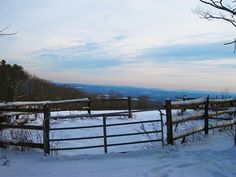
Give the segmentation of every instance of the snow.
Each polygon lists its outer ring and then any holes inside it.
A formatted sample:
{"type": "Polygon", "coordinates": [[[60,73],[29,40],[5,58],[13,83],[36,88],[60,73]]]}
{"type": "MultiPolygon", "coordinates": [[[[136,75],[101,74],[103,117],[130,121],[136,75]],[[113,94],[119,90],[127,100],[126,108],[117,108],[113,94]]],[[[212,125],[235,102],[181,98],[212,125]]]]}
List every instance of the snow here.
{"type": "Polygon", "coordinates": [[[86,102],[90,100],[87,98],[82,98],[80,99],[74,99],[68,100],[52,101],[37,101],[33,102],[21,101],[16,102],[2,103],[4,102],[0,103],[0,107],[5,107],[20,106],[36,105],[54,104],[68,103],[81,102],[86,102]]]}
{"type": "MultiPolygon", "coordinates": [[[[80,137],[99,136],[103,136],[103,130],[104,129],[101,127],[90,129],[55,131],[51,131],[50,135],[52,139],[61,138],[73,138],[80,137]]],[[[77,119],[52,120],[51,121],[51,128],[70,127],[85,126],[98,125],[102,125],[102,116],[98,117],[77,119]]],[[[133,122],[149,120],[160,120],[160,115],[159,111],[149,111],[147,112],[141,112],[133,114],[133,118],[132,119],[122,116],[118,117],[113,116],[107,117],[106,124],[112,124],[128,122],[133,122]]],[[[62,141],[56,145],[60,148],[93,146],[96,145],[102,145],[104,140],[101,137],[100,139],[72,141],[62,141]]],[[[107,135],[119,134],[130,133],[136,133],[144,130],[140,129],[142,124],[130,124],[132,125],[115,126],[111,127],[107,127],[107,135]]],[[[149,140],[150,137],[148,137],[145,135],[133,135],[135,136],[120,137],[107,138],[108,144],[128,142],[149,140]]],[[[108,147],[108,152],[118,152],[131,151],[143,149],[147,148],[147,144],[136,144],[132,145],[128,145],[120,146],[108,147]]],[[[61,151],[57,153],[61,154],[72,155],[88,153],[91,154],[96,154],[103,153],[104,149],[102,148],[97,148],[95,149],[89,149],[73,151],[61,151]]],[[[152,124],[152,123],[144,123],[145,130],[149,131],[153,131],[153,128],[158,127],[156,128],[161,129],[160,122],[152,124]]],[[[92,115],[101,115],[101,113],[109,114],[109,112],[115,112],[113,111],[92,111],[92,115]]],[[[152,139],[156,139],[161,137],[161,134],[155,135],[157,134],[150,134],[152,139]]],[[[71,111],[69,114],[73,115],[79,112],[71,111]]],[[[153,144],[158,144],[156,145],[161,146],[160,142],[156,143],[150,143],[149,146],[153,144]]],[[[60,113],[62,115],[68,115],[68,112],[64,111],[65,112],[60,113]]],[[[58,113],[52,113],[53,117],[57,115],[58,113]]],[[[79,111],[82,116],[84,111],[79,111]]],[[[115,111],[118,112],[124,112],[122,111],[115,111]]],[[[52,146],[56,146],[53,143],[52,146]]]]}
{"type": "MultiPolygon", "coordinates": [[[[184,100],[178,101],[173,101],[170,103],[174,106],[177,105],[185,105],[198,104],[202,104],[207,101],[207,97],[204,97],[200,98],[191,100],[187,100],[183,101],[184,100]]],[[[217,103],[232,102],[236,101],[236,97],[231,97],[233,98],[222,99],[218,99],[208,100],[211,102],[217,103]]]]}
{"type": "Polygon", "coordinates": [[[222,99],[215,99],[209,101],[211,102],[220,103],[229,102],[236,101],[236,97],[230,97],[232,98],[222,99]]]}
{"type": "MultiPolygon", "coordinates": [[[[87,114],[83,114],[87,111],[70,111],[52,112],[52,117],[53,117],[50,121],[50,128],[71,127],[76,127],[96,125],[103,125],[103,120],[100,113],[104,113],[108,115],[112,112],[125,112],[123,111],[110,111],[92,111],[92,115],[97,115],[100,117],[94,117],[90,118],[86,117],[87,114]],[[57,119],[58,116],[69,116],[75,117],[75,118],[69,119],[57,119]],[[77,115],[84,115],[86,116],[82,118],[76,118],[76,114],[77,115]]],[[[66,130],[50,130],[50,139],[76,138],[96,136],[103,136],[103,127],[96,127],[98,128],[93,128],[66,130]]],[[[152,120],[156,121],[160,120],[160,112],[156,110],[157,111],[152,111],[140,112],[133,114],[133,118],[131,119],[126,116],[111,116],[107,117],[106,123],[109,124],[126,123],[131,123],[139,121],[152,120]]],[[[57,148],[81,147],[90,146],[103,145],[104,141],[102,137],[98,139],[91,139],[77,140],[71,141],[51,142],[51,148],[57,148]]],[[[154,133],[147,136],[146,134],[123,137],[124,136],[119,137],[107,138],[108,144],[123,143],[138,141],[155,140],[161,138],[161,134],[154,133]]],[[[113,135],[129,133],[133,133],[144,132],[141,128],[142,124],[140,123],[138,124],[133,124],[117,126],[110,127],[109,125],[107,128],[107,135],[113,135]]],[[[108,152],[117,152],[132,151],[136,150],[145,149],[150,146],[154,145],[162,146],[161,142],[154,142],[147,144],[139,144],[118,146],[114,146],[108,147],[108,152]]],[[[92,154],[100,154],[104,152],[104,148],[102,146],[101,148],[91,149],[61,151],[57,152],[61,155],[65,155],[92,154]]],[[[145,123],[143,124],[146,131],[152,131],[156,128],[161,129],[159,121],[154,123],[145,123]]],[[[43,118],[42,114],[37,114],[38,118],[36,120],[32,118],[36,115],[30,115],[31,121],[29,125],[43,125],[43,118]]],[[[2,130],[2,137],[6,138],[10,138],[12,132],[8,130],[2,130]]],[[[29,134],[35,134],[35,137],[43,137],[42,131],[35,131],[31,130],[29,134]]],[[[17,135],[22,131],[14,131],[17,135]]]]}
{"type": "MultiPolygon", "coordinates": [[[[13,150],[8,150],[0,149],[0,177],[58,177],[62,176],[71,177],[158,177],[236,177],[236,148],[233,141],[232,130],[219,132],[216,130],[209,131],[209,135],[200,134],[200,138],[196,138],[192,141],[189,141],[185,144],[177,144],[173,146],[166,146],[163,148],[160,143],[154,144],[146,144],[134,146],[119,146],[115,149],[108,148],[110,153],[104,154],[102,149],[90,149],[86,152],[82,151],[74,151],[70,153],[64,152],[57,154],[52,154],[45,157],[42,152],[29,151],[25,152],[21,152],[13,150]],[[127,153],[117,153],[122,151],[127,153]]],[[[82,119],[77,119],[55,120],[51,120],[52,127],[77,126],[101,124],[102,118],[93,118],[91,119],[86,118],[82,119]]],[[[111,117],[106,121],[109,123],[117,123],[126,121],[155,120],[160,118],[158,111],[145,112],[135,113],[133,119],[128,119],[123,117],[117,118],[111,117]]],[[[103,131],[97,130],[85,130],[77,132],[69,131],[56,131],[50,135],[52,136],[61,138],[81,135],[82,136],[96,136],[103,131]]],[[[140,126],[127,125],[129,126],[117,127],[109,130],[108,133],[116,134],[117,133],[125,133],[138,130],[140,126]]],[[[91,144],[100,142],[90,141],[79,142],[64,142],[63,146],[91,145],[91,144]]],[[[148,137],[141,136],[139,137],[131,137],[126,140],[121,138],[122,141],[138,140],[148,137]]],[[[38,124],[42,123],[42,119],[38,119],[31,124],[38,124]]],[[[59,115],[66,115],[74,112],[65,111],[59,115]]],[[[147,125],[146,128],[153,129],[153,125],[147,125]]],[[[119,139],[114,139],[109,143],[117,142],[119,139]]],[[[53,116],[60,114],[55,112],[53,116]]],[[[199,125],[199,122],[195,121],[196,125],[199,125]]],[[[92,112],[95,113],[102,113],[100,112],[92,112]]]]}
{"type": "Polygon", "coordinates": [[[226,110],[220,111],[211,111],[208,113],[210,117],[219,115],[223,114],[227,114],[234,113],[236,112],[236,109],[233,109],[231,108],[226,110]]]}
{"type": "Polygon", "coordinates": [[[21,152],[4,150],[0,150],[0,154],[2,154],[2,159],[0,156],[0,177],[61,177],[122,177],[188,177],[236,177],[236,149],[233,145],[232,140],[227,133],[221,133],[219,134],[211,135],[204,137],[199,141],[193,143],[171,147],[167,146],[164,148],[144,150],[125,153],[114,153],[95,155],[60,156],[52,155],[45,157],[40,153],[34,152],[21,152]]]}
{"type": "Polygon", "coordinates": [[[173,138],[173,139],[177,139],[181,137],[186,137],[186,135],[190,134],[191,136],[192,132],[198,132],[204,130],[204,125],[195,125],[197,126],[192,126],[191,129],[183,130],[185,131],[176,132],[174,133],[173,138]]]}
{"type": "Polygon", "coordinates": [[[173,105],[185,105],[196,104],[200,104],[206,102],[207,98],[205,97],[196,99],[192,100],[180,101],[173,101],[172,100],[171,105],[175,106],[173,105]]]}
{"type": "Polygon", "coordinates": [[[191,111],[191,112],[185,115],[174,115],[172,118],[173,123],[184,122],[189,120],[189,119],[193,120],[194,119],[198,119],[204,116],[204,111],[191,111]]]}
{"type": "Polygon", "coordinates": [[[235,123],[236,123],[236,120],[224,120],[222,121],[210,124],[209,127],[213,126],[212,127],[218,126],[222,126],[231,125],[235,123]]]}

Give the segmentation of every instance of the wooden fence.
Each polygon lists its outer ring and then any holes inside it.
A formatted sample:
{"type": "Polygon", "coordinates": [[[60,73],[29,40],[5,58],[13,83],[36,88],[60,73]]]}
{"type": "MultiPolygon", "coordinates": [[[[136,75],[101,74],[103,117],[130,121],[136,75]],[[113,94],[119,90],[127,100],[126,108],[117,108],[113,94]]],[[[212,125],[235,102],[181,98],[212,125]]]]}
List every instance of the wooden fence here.
{"type": "MultiPolygon", "coordinates": [[[[99,114],[91,114],[91,100],[87,99],[89,98],[58,101],[34,102],[17,102],[5,104],[0,103],[0,111],[4,111],[5,114],[15,115],[17,116],[22,114],[43,113],[43,125],[24,125],[4,123],[0,123],[0,130],[5,129],[39,130],[43,135],[42,143],[37,143],[21,142],[2,139],[0,145],[9,145],[43,149],[45,154],[49,154],[51,151],[64,150],[83,149],[103,147],[105,154],[108,150],[108,147],[142,143],[147,143],[155,141],[160,141],[164,145],[163,130],[163,120],[162,118],[163,114],[159,109],[160,119],[140,121],[119,123],[107,124],[107,117],[112,116],[126,116],[131,118],[134,112],[157,110],[153,109],[131,111],[132,99],[130,97],[112,101],[126,101],[127,103],[127,111],[113,113],[99,114]],[[85,117],[89,118],[96,117],[102,117],[102,125],[81,126],[77,127],[64,127],[58,128],[50,127],[50,119],[66,119],[85,117]],[[67,138],[63,139],[54,139],[50,138],[50,131],[81,129],[90,129],[98,127],[103,128],[103,135],[99,136],[67,138]],[[153,122],[160,123],[160,128],[155,131],[130,133],[114,134],[107,134],[107,127],[122,126],[130,124],[140,124],[151,123],[153,122]],[[91,139],[96,139],[98,138],[103,139],[103,144],[91,146],[79,147],[64,147],[58,148],[50,147],[50,142],[61,141],[67,141],[91,139]],[[132,136],[140,134],[151,134],[153,133],[161,133],[161,138],[152,140],[108,144],[107,140],[108,138],[119,137],[132,136]],[[86,114],[82,114],[62,116],[51,116],[52,111],[72,110],[65,107],[63,107],[68,104],[78,105],[81,109],[81,104],[85,105],[86,114]],[[61,109],[60,105],[64,105],[61,109]]],[[[176,101],[166,100],[165,104],[166,114],[167,138],[167,144],[174,144],[174,140],[183,139],[188,136],[203,131],[206,135],[212,129],[235,125],[236,121],[232,119],[230,115],[236,114],[236,99],[232,98],[228,99],[218,99],[212,100],[208,98],[199,98],[199,99],[180,101],[176,101]],[[190,121],[194,121],[197,120],[203,120],[203,126],[199,126],[192,129],[177,133],[173,131],[174,126],[190,121]],[[209,124],[209,120],[218,119],[217,116],[226,114],[228,117],[221,118],[216,124],[209,124]],[[185,115],[183,110],[196,109],[200,110],[195,113],[196,114],[185,115]],[[182,110],[181,115],[173,115],[173,110],[177,109],[182,110]]],[[[104,101],[111,101],[113,100],[109,99],[104,101]]],[[[235,139],[235,146],[236,144],[236,137],[235,139]]]]}
{"type": "Polygon", "coordinates": [[[141,121],[131,122],[118,123],[114,124],[107,124],[106,119],[111,116],[124,116],[130,118],[132,117],[132,113],[136,112],[145,111],[150,111],[154,109],[134,111],[131,110],[131,97],[127,97],[129,98],[97,100],[106,102],[110,101],[114,102],[121,101],[127,101],[127,111],[117,112],[113,113],[99,114],[92,114],[90,104],[91,106],[91,102],[95,102],[95,100],[91,100],[87,98],[81,99],[68,100],[56,101],[32,102],[16,102],[4,104],[0,102],[0,111],[3,111],[2,116],[17,116],[25,114],[30,114],[43,113],[43,121],[42,125],[26,125],[12,124],[5,122],[0,122],[0,131],[4,129],[9,129],[32,130],[37,130],[41,132],[42,136],[42,143],[21,142],[10,139],[0,139],[0,146],[4,146],[6,145],[26,147],[43,149],[45,155],[50,153],[50,151],[62,150],[77,149],[84,149],[91,148],[104,147],[104,152],[106,153],[109,146],[115,146],[132,144],[145,143],[157,141],[161,141],[164,145],[163,130],[163,124],[162,113],[160,110],[161,119],[141,121]],[[94,128],[96,127],[103,127],[103,136],[87,137],[74,138],[60,139],[50,139],[50,131],[79,129],[94,128]],[[131,124],[139,124],[152,123],[154,122],[161,122],[160,130],[154,131],[132,133],[108,135],[106,131],[107,127],[120,126],[131,124]],[[74,127],[50,128],[50,119],[63,119],[82,118],[86,118],[99,117],[103,117],[103,124],[99,125],[79,127],[74,127]],[[67,141],[87,139],[94,139],[96,138],[103,138],[105,142],[101,145],[97,146],[92,146],[72,148],[56,148],[50,147],[50,142],[55,141],[67,141]],[[107,144],[107,138],[118,137],[131,136],[141,134],[145,134],[160,133],[160,131],[162,135],[160,139],[141,141],[127,142],[123,143],[107,144]],[[51,112],[58,111],[71,110],[64,106],[68,104],[78,104],[78,108],[81,103],[86,105],[85,109],[88,113],[83,114],[60,116],[51,116],[51,112]],[[64,104],[63,108],[59,107],[64,104]]]}
{"type": "MultiPolygon", "coordinates": [[[[184,142],[186,136],[192,135],[196,133],[204,131],[205,134],[208,134],[209,130],[219,128],[236,125],[235,119],[233,119],[229,116],[236,113],[236,105],[235,107],[236,100],[235,98],[210,100],[208,96],[207,98],[202,98],[190,100],[176,101],[166,100],[165,105],[166,113],[167,139],[167,143],[173,145],[175,140],[182,139],[182,137],[184,142]],[[178,125],[189,121],[195,121],[197,120],[203,120],[203,126],[197,126],[192,128],[192,129],[177,133],[174,134],[173,128],[178,125]],[[187,115],[183,115],[183,110],[187,109],[199,109],[195,114],[187,115]],[[173,110],[181,109],[180,115],[173,116],[173,110]],[[209,124],[210,119],[218,119],[218,122],[214,124],[209,124]],[[216,117],[220,115],[225,115],[225,113],[229,117],[219,118],[216,117]]],[[[236,137],[235,139],[235,146],[236,144],[236,137]]],[[[236,126],[234,130],[236,131],[236,126]]]]}
{"type": "MultiPolygon", "coordinates": [[[[82,117],[92,117],[97,115],[92,115],[91,103],[96,104],[96,101],[101,102],[114,102],[114,106],[118,102],[122,101],[127,103],[127,110],[125,114],[123,112],[122,116],[126,116],[130,118],[132,117],[131,104],[132,100],[130,96],[126,98],[110,99],[106,99],[92,100],[88,98],[78,99],[67,100],[53,101],[48,101],[26,102],[18,102],[0,103],[0,127],[0,131],[4,129],[10,129],[31,130],[35,130],[42,131],[43,137],[42,143],[38,143],[22,142],[16,141],[9,139],[4,139],[0,140],[0,146],[10,145],[15,146],[27,147],[34,148],[39,148],[44,150],[45,154],[49,154],[50,152],[49,134],[50,128],[50,124],[51,112],[57,111],[72,110],[86,110],[88,114],[79,115],[82,117]],[[12,124],[7,122],[7,118],[5,121],[1,121],[2,120],[7,117],[13,117],[11,116],[19,117],[20,115],[31,114],[36,114],[42,112],[44,117],[42,125],[26,125],[12,124]],[[74,106],[69,107],[70,103],[74,106]]],[[[116,116],[120,116],[117,113],[116,116]]]]}

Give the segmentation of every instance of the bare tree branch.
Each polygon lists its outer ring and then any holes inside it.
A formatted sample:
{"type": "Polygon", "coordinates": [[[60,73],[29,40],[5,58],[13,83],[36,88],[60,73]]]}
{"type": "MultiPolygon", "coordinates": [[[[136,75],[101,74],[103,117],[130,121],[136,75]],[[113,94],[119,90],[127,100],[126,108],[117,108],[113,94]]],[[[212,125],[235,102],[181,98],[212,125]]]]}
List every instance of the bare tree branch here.
{"type": "Polygon", "coordinates": [[[234,17],[229,18],[228,19],[225,15],[221,14],[219,16],[215,15],[212,15],[211,12],[207,11],[208,12],[200,11],[200,9],[197,13],[201,16],[200,17],[208,20],[219,19],[217,20],[222,20],[226,21],[230,23],[235,27],[236,27],[236,22],[234,17]]]}
{"type": "Polygon", "coordinates": [[[229,45],[234,44],[234,53],[236,53],[236,38],[235,40],[224,44],[225,45],[229,45]]]}
{"type": "Polygon", "coordinates": [[[236,38],[234,41],[228,42],[223,45],[228,45],[236,43],[236,38]]]}
{"type": "Polygon", "coordinates": [[[228,5],[229,6],[224,5],[225,3],[224,1],[226,0],[215,1],[217,0],[212,0],[208,1],[204,0],[200,0],[200,2],[201,2],[216,9],[224,11],[234,15],[236,15],[236,11],[234,9],[236,8],[233,8],[234,3],[236,2],[234,1],[232,1],[231,4],[233,6],[228,5]]]}
{"type": "MultiPolygon", "coordinates": [[[[209,20],[222,20],[227,22],[236,27],[236,0],[231,0],[231,3],[230,0],[199,0],[202,4],[207,5],[205,6],[209,8],[206,10],[201,9],[203,8],[199,8],[193,12],[196,13],[201,18],[209,20]]],[[[234,52],[236,52],[236,38],[234,41],[225,43],[224,45],[227,45],[234,44],[234,52]]]]}
{"type": "Polygon", "coordinates": [[[10,28],[11,24],[8,25],[8,26],[0,30],[0,36],[10,35],[14,35],[18,33],[18,31],[12,33],[8,33],[4,32],[6,31],[10,28]]]}

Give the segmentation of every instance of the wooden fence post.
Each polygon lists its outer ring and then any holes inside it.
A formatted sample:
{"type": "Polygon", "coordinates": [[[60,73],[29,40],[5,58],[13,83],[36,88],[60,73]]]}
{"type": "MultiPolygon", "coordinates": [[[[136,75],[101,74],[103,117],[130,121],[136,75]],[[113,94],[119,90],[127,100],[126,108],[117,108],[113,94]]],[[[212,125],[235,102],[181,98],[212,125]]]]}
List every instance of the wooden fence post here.
{"type": "Polygon", "coordinates": [[[103,116],[103,128],[104,142],[104,152],[107,153],[107,138],[106,125],[106,116],[103,116]]]}
{"type": "MultiPolygon", "coordinates": [[[[181,115],[183,115],[186,110],[186,109],[185,105],[182,109],[181,107],[181,115]]],[[[183,101],[186,101],[187,98],[186,95],[183,95],[183,101]]]]}
{"type": "Polygon", "coordinates": [[[91,115],[91,98],[88,98],[87,107],[88,114],[91,115]]]}
{"type": "Polygon", "coordinates": [[[230,107],[234,107],[234,101],[231,101],[230,103],[230,107]]]}
{"type": "Polygon", "coordinates": [[[48,154],[50,154],[50,144],[49,140],[50,140],[49,134],[50,128],[50,106],[48,104],[44,104],[46,105],[43,105],[43,111],[44,115],[43,124],[43,136],[44,152],[45,157],[48,154]]]}
{"type": "Polygon", "coordinates": [[[164,114],[160,111],[162,110],[159,110],[161,119],[161,137],[162,141],[161,139],[162,143],[162,147],[164,147],[164,142],[165,144],[164,139],[164,129],[163,116],[164,114]]]}
{"type": "Polygon", "coordinates": [[[236,147],[236,122],[234,125],[234,144],[236,147]]]}
{"type": "Polygon", "coordinates": [[[131,105],[132,107],[131,102],[131,97],[129,95],[128,100],[128,106],[129,118],[132,118],[131,105]]]}
{"type": "Polygon", "coordinates": [[[167,144],[171,144],[172,145],[174,144],[173,139],[173,131],[172,116],[172,111],[171,104],[171,100],[166,100],[165,102],[166,116],[167,132],[167,144]]]}
{"type": "MultiPolygon", "coordinates": [[[[230,103],[230,107],[234,107],[234,101],[231,101],[230,103]]],[[[235,117],[235,113],[236,112],[230,114],[230,115],[232,118],[235,117]]]]}
{"type": "Polygon", "coordinates": [[[205,129],[205,134],[208,134],[209,130],[209,112],[208,114],[209,110],[209,98],[208,96],[205,103],[204,114],[205,126],[204,131],[205,129]]]}

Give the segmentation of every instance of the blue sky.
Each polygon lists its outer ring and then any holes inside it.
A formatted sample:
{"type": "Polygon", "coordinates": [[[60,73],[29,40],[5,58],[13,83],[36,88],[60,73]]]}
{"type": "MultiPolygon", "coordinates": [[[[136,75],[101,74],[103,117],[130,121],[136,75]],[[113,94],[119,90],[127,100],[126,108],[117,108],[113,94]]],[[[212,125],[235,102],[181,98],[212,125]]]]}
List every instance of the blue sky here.
{"type": "Polygon", "coordinates": [[[201,5],[198,0],[121,0],[117,1],[111,0],[72,0],[68,1],[58,0],[26,0],[16,1],[2,0],[0,8],[1,16],[0,28],[11,24],[9,32],[19,31],[16,36],[0,37],[0,57],[11,63],[17,63],[23,65],[26,70],[42,78],[58,82],[73,82],[116,85],[128,85],[146,87],[154,87],[172,89],[192,89],[196,90],[236,91],[236,79],[235,75],[236,61],[232,46],[226,46],[222,44],[235,38],[235,29],[229,24],[219,21],[204,21],[192,12],[201,5]]]}

